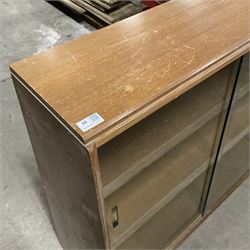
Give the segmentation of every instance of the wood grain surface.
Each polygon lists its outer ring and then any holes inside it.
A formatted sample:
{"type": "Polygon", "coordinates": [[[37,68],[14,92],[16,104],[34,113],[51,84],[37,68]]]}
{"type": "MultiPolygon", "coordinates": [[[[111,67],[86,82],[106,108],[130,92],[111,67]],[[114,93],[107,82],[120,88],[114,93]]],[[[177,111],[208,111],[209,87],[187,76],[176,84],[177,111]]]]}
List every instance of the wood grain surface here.
{"type": "Polygon", "coordinates": [[[249,0],[231,1],[213,0],[174,0],[110,26],[42,53],[23,60],[11,65],[11,72],[27,85],[41,100],[52,111],[85,143],[96,142],[100,146],[115,136],[161,107],[231,62],[249,50],[249,0]],[[82,132],[75,123],[96,112],[104,118],[104,122],[87,132],[82,132]]]}
{"type": "Polygon", "coordinates": [[[30,138],[38,166],[41,177],[42,184],[45,190],[55,231],[61,244],[64,249],[101,249],[108,248],[108,241],[106,233],[105,224],[100,207],[100,199],[97,184],[95,179],[96,171],[93,166],[92,156],[79,140],[75,137],[59,122],[52,115],[41,103],[37,101],[19,81],[13,78],[14,83],[30,138]]]}

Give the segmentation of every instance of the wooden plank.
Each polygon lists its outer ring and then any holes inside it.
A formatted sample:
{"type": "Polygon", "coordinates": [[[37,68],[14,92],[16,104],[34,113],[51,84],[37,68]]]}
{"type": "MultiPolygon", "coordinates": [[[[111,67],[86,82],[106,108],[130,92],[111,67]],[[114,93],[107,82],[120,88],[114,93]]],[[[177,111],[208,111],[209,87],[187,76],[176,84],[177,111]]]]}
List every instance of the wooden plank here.
{"type": "Polygon", "coordinates": [[[107,26],[107,24],[101,20],[97,18],[92,13],[86,12],[84,16],[84,17],[86,20],[88,22],[98,28],[102,28],[106,26],[107,26]]]}
{"type": "MultiPolygon", "coordinates": [[[[105,200],[107,219],[112,244],[113,248],[119,245],[130,236],[152,217],[156,213],[178,194],[196,178],[208,168],[211,163],[211,151],[216,133],[216,128],[219,120],[219,116],[211,120],[203,127],[160,159],[144,170],[125,185],[105,200]],[[111,221],[112,216],[111,211],[114,206],[117,206],[119,211],[119,226],[115,228],[112,227],[111,221]]],[[[242,126],[239,121],[244,121],[243,117],[239,117],[238,121],[235,125],[234,134],[233,138],[241,134],[242,137],[237,140],[232,139],[225,148],[229,150],[246,135],[242,133],[242,126]]],[[[244,106],[245,111],[248,109],[247,101],[248,97],[243,97],[244,101],[240,100],[238,104],[244,106]]],[[[244,116],[246,112],[238,112],[244,116]]],[[[226,149],[223,154],[227,154],[226,149]]],[[[248,129],[249,125],[245,124],[248,129]]],[[[215,156],[212,156],[213,161],[215,156]]]]}
{"type": "MultiPolygon", "coordinates": [[[[222,111],[228,86],[227,87],[228,78],[234,65],[230,65],[216,75],[208,79],[203,83],[169,104],[164,108],[116,138],[103,146],[99,150],[99,157],[101,168],[103,187],[103,191],[104,197],[106,197],[130,180],[133,176],[137,174],[154,161],[160,157],[200,128],[220,112],[222,111]]],[[[247,93],[248,89],[243,85],[240,91],[240,97],[247,93]]]]}
{"type": "Polygon", "coordinates": [[[70,0],[80,6],[86,10],[90,12],[95,15],[103,21],[109,24],[114,23],[115,21],[115,19],[110,16],[111,15],[106,14],[103,12],[94,7],[87,2],[86,1],[76,0],[70,0]]]}
{"type": "Polygon", "coordinates": [[[248,19],[249,15],[248,0],[234,1],[201,0],[197,1],[175,0],[165,4],[83,37],[11,65],[11,71],[31,89],[52,112],[81,139],[86,143],[95,142],[99,146],[163,106],[219,70],[249,50],[249,36],[248,19]],[[87,132],[82,132],[75,123],[96,112],[104,118],[104,122],[87,132]]]}
{"type": "Polygon", "coordinates": [[[108,4],[103,1],[99,0],[91,0],[101,6],[107,10],[110,10],[112,7],[112,5],[108,4]]]}
{"type": "Polygon", "coordinates": [[[88,0],[88,2],[93,2],[100,6],[102,6],[105,12],[110,13],[111,13],[115,10],[120,8],[121,7],[125,5],[127,5],[131,2],[127,1],[119,1],[112,3],[108,4],[107,2],[98,0],[88,0]]]}
{"type": "Polygon", "coordinates": [[[129,2],[120,2],[119,5],[115,6],[115,8],[111,9],[111,6],[108,12],[104,7],[103,7],[99,5],[94,1],[88,0],[71,0],[71,1],[75,2],[80,6],[85,9],[94,16],[97,20],[101,20],[107,24],[113,23],[135,14],[141,11],[141,8],[138,6],[129,2]]]}
{"type": "Polygon", "coordinates": [[[103,234],[106,230],[106,225],[102,218],[102,210],[99,209],[100,205],[100,188],[97,187],[95,169],[91,164],[91,155],[81,142],[75,137],[32,95],[29,92],[17,79],[13,78],[15,86],[35,155],[48,202],[55,230],[59,240],[64,249],[104,249],[107,245],[107,236],[103,234]]]}
{"type": "Polygon", "coordinates": [[[111,16],[114,18],[115,18],[116,21],[121,20],[125,18],[129,17],[138,13],[141,11],[141,8],[132,3],[128,2],[127,4],[118,8],[118,9],[111,12],[110,15],[111,16]]]}
{"type": "Polygon", "coordinates": [[[87,12],[85,11],[87,10],[85,10],[74,3],[72,1],[68,0],[59,0],[59,2],[60,2],[69,8],[76,13],[81,15],[87,12]]]}
{"type": "Polygon", "coordinates": [[[118,0],[100,0],[103,2],[110,5],[115,4],[120,1],[118,0]]]}
{"type": "MultiPolygon", "coordinates": [[[[81,0],[79,1],[85,2],[97,9],[102,12],[105,12],[106,9],[103,7],[99,5],[95,2],[90,0],[81,0]]],[[[73,1],[75,0],[71,0],[73,1]]]]}

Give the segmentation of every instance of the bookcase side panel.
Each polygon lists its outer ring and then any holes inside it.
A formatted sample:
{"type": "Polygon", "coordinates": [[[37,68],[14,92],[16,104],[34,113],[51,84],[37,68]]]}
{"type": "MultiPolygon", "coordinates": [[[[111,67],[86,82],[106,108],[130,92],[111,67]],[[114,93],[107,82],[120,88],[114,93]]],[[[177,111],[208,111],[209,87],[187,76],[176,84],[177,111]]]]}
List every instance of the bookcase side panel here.
{"type": "Polygon", "coordinates": [[[54,117],[36,97],[13,76],[13,80],[33,149],[39,170],[43,187],[44,187],[54,226],[56,233],[61,244],[65,249],[100,249],[105,248],[102,226],[99,209],[95,182],[89,152],[79,140],[60,122],[54,117]]]}

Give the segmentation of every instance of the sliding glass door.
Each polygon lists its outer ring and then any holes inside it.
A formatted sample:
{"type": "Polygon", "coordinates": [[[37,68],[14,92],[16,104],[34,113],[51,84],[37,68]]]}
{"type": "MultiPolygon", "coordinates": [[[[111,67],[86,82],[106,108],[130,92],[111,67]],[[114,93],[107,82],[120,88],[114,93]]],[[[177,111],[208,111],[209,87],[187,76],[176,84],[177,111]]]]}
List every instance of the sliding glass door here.
{"type": "Polygon", "coordinates": [[[220,199],[224,195],[245,176],[249,168],[249,53],[243,57],[243,59],[231,101],[231,107],[228,111],[222,134],[220,141],[219,150],[216,157],[210,181],[210,188],[206,205],[206,212],[215,205],[220,199]]]}

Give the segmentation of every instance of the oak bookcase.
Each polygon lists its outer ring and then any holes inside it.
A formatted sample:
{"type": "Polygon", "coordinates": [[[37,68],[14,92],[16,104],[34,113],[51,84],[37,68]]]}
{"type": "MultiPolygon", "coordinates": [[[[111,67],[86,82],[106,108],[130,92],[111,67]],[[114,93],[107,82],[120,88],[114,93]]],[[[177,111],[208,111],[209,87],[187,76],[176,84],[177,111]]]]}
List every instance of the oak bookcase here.
{"type": "Polygon", "coordinates": [[[41,176],[56,233],[64,249],[101,249],[105,248],[132,249],[155,249],[169,247],[174,248],[198,225],[248,176],[249,168],[249,38],[247,1],[191,1],[173,0],[156,8],[42,53],[20,61],[10,66],[12,76],[41,176]],[[206,19],[202,18],[207,13],[211,13],[206,19]]]}

